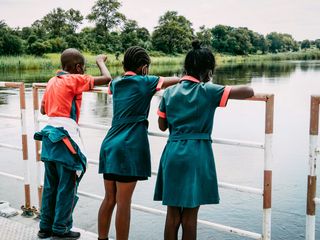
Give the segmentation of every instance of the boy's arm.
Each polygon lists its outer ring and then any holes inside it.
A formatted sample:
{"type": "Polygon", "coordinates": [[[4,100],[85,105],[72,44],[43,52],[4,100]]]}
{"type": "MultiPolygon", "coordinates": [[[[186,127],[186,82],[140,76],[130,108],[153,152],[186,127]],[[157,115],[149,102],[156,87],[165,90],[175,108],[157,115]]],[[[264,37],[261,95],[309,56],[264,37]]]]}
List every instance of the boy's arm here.
{"type": "Polygon", "coordinates": [[[254,94],[254,92],[252,88],[247,86],[232,86],[229,95],[229,99],[244,99],[252,97],[254,94]]]}
{"type": "Polygon", "coordinates": [[[166,131],[166,130],[168,127],[167,120],[164,118],[159,117],[158,120],[158,125],[160,130],[162,131],[166,131]]]}
{"type": "Polygon", "coordinates": [[[106,59],[107,61],[107,56],[102,54],[100,55],[98,55],[96,59],[96,63],[101,72],[101,76],[92,77],[94,78],[94,85],[104,85],[108,84],[111,80],[111,75],[108,69],[105,64],[106,59]]]}
{"type": "Polygon", "coordinates": [[[177,84],[180,80],[180,78],[178,77],[162,77],[164,80],[162,85],[161,88],[164,89],[170,86],[177,84]]]}
{"type": "Polygon", "coordinates": [[[45,102],[43,99],[41,102],[41,106],[40,110],[41,114],[45,115],[46,114],[45,109],[45,102]]]}

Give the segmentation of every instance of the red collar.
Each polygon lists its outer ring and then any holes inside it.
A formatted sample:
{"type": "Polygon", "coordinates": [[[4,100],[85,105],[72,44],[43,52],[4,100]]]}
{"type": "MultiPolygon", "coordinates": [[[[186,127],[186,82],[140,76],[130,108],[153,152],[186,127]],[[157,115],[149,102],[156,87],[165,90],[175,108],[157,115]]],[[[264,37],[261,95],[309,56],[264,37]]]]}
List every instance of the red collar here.
{"type": "Polygon", "coordinates": [[[128,71],[124,73],[124,76],[132,76],[137,75],[135,72],[131,71],[128,71]]]}
{"type": "Polygon", "coordinates": [[[191,76],[187,75],[183,76],[180,80],[180,82],[185,80],[194,82],[199,83],[200,83],[200,80],[197,79],[191,76]]]}

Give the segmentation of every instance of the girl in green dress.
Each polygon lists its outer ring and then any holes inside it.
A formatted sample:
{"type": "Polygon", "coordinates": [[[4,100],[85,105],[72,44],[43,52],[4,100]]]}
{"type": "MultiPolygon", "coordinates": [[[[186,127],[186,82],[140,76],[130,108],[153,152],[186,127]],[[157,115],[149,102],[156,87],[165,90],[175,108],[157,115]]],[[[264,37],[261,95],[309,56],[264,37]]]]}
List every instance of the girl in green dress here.
{"type": "Polygon", "coordinates": [[[182,224],[182,240],[191,240],[196,239],[197,216],[200,205],[205,204],[219,204],[218,186],[213,153],[211,135],[215,110],[218,107],[225,107],[228,99],[243,99],[253,96],[253,92],[252,88],[245,86],[239,86],[227,87],[211,83],[211,79],[215,66],[215,58],[209,49],[201,47],[199,41],[193,41],[193,49],[187,54],[184,65],[186,75],[181,78],[180,83],[167,89],[164,94],[158,110],[159,120],[159,128],[164,132],[168,127],[170,133],[168,141],[161,157],[154,196],[154,200],[162,201],[163,205],[167,205],[167,214],[164,233],[164,239],[169,240],[175,240],[178,236],[178,229],[182,224]]]}
{"type": "Polygon", "coordinates": [[[151,61],[145,49],[138,47],[131,47],[125,52],[123,64],[125,73],[122,77],[113,80],[109,85],[110,94],[113,94],[113,118],[111,127],[101,146],[100,154],[99,173],[103,173],[105,189],[105,197],[100,208],[98,218],[98,225],[99,239],[108,239],[108,236],[112,214],[115,204],[117,204],[116,221],[116,240],[124,240],[128,239],[129,232],[131,199],[137,180],[145,180],[151,176],[151,167],[149,143],[147,134],[148,124],[148,117],[151,100],[154,94],[162,88],[178,83],[179,79],[175,77],[170,77],[166,78],[148,75],[149,66],[151,61]]]}

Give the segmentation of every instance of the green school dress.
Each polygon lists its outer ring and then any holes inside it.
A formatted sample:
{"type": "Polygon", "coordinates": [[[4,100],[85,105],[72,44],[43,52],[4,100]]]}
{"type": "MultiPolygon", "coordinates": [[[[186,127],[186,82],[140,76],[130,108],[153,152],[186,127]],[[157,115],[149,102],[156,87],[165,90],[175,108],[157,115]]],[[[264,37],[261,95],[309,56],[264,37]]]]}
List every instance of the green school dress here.
{"type": "Polygon", "coordinates": [[[205,204],[215,204],[219,203],[219,197],[216,172],[212,146],[211,134],[213,126],[213,119],[215,111],[218,106],[225,106],[229,94],[230,88],[210,83],[203,83],[196,79],[190,76],[184,76],[180,83],[167,89],[164,94],[158,110],[158,115],[167,120],[168,126],[170,133],[167,143],[161,157],[158,173],[154,196],[154,200],[158,201],[162,201],[163,205],[192,208],[205,204]]]}
{"type": "Polygon", "coordinates": [[[147,177],[151,176],[151,167],[149,143],[147,134],[148,124],[147,118],[149,113],[150,103],[152,98],[156,91],[161,89],[163,79],[156,76],[145,76],[137,75],[132,72],[128,72],[120,78],[112,80],[109,89],[113,96],[113,118],[111,127],[102,143],[100,151],[99,173],[114,174],[122,176],[126,176],[147,177]]]}

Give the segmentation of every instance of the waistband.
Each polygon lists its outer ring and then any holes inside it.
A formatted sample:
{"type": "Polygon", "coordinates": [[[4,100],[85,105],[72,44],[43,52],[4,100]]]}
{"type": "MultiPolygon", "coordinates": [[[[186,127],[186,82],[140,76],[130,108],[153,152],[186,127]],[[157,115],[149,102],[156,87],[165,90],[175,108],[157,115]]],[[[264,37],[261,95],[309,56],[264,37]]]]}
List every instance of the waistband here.
{"type": "Polygon", "coordinates": [[[186,134],[170,135],[168,141],[172,141],[187,140],[203,140],[212,141],[211,136],[209,133],[184,133],[186,134]]]}
{"type": "Polygon", "coordinates": [[[123,124],[127,124],[132,123],[142,122],[147,120],[146,116],[142,115],[140,116],[136,116],[126,117],[118,119],[113,119],[112,122],[112,126],[123,124]]]}

